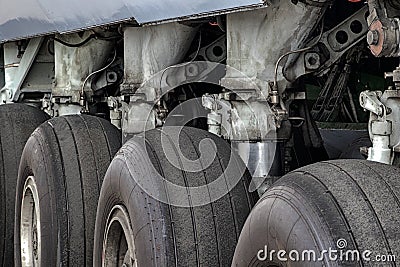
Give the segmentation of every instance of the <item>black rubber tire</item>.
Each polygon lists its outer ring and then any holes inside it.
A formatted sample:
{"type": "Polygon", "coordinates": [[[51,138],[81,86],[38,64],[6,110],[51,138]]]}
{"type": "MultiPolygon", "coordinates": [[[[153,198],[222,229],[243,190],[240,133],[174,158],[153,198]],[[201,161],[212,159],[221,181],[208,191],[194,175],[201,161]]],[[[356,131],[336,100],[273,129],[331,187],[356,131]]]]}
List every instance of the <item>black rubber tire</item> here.
{"type": "MultiPolygon", "coordinates": [[[[203,130],[188,127],[184,127],[179,136],[179,144],[182,154],[190,160],[200,159],[199,146],[200,141],[206,138],[210,138],[216,146],[217,155],[212,162],[206,169],[196,172],[183,171],[184,167],[177,168],[172,165],[163,151],[163,145],[168,147],[172,143],[169,138],[161,142],[162,129],[156,129],[145,133],[145,137],[134,137],[123,146],[112,162],[106,175],[101,192],[96,219],[95,242],[94,257],[96,266],[102,266],[103,239],[108,217],[114,205],[124,205],[129,216],[135,241],[137,262],[138,266],[230,266],[234,250],[243,224],[256,200],[256,196],[248,193],[250,176],[247,170],[232,190],[221,198],[209,204],[201,206],[179,207],[161,202],[148,195],[134,179],[152,179],[153,175],[150,169],[154,166],[157,172],[171,182],[187,187],[205,185],[218,178],[226,169],[231,152],[229,144],[220,138],[203,130]]],[[[235,172],[240,168],[245,168],[242,162],[235,156],[233,162],[235,172]]],[[[172,151],[178,149],[174,144],[172,151]]],[[[167,195],[173,195],[170,190],[167,195]]],[[[190,195],[184,196],[190,199],[190,195]]]]}
{"type": "Polygon", "coordinates": [[[105,120],[96,117],[83,115],[71,115],[52,119],[41,125],[28,140],[22,155],[19,172],[16,198],[15,255],[16,266],[21,266],[20,236],[21,204],[24,184],[28,176],[34,176],[39,198],[40,216],[41,246],[38,250],[41,254],[40,266],[92,266],[94,224],[98,199],[104,175],[113,157],[121,145],[121,132],[105,120]]]}
{"type": "Polygon", "coordinates": [[[18,170],[20,159],[25,143],[31,134],[38,126],[49,118],[47,114],[36,108],[23,104],[6,104],[0,106],[0,266],[14,266],[14,251],[13,247],[14,237],[14,228],[15,190],[17,182],[18,170]]]}
{"type": "MultiPolygon", "coordinates": [[[[373,253],[367,256],[373,260],[376,255],[400,255],[400,170],[395,167],[367,161],[353,159],[322,162],[301,168],[284,176],[264,194],[252,211],[244,226],[234,255],[233,266],[396,266],[395,262],[385,262],[379,263],[363,259],[361,252],[369,250],[373,253]],[[361,261],[357,262],[352,260],[351,256],[342,260],[329,261],[327,256],[324,262],[318,261],[291,261],[287,254],[292,250],[296,250],[301,253],[306,250],[314,250],[319,257],[321,252],[330,248],[345,251],[350,250],[359,250],[361,261]],[[268,261],[272,250],[282,250],[287,251],[283,258],[288,258],[287,262],[277,260],[277,253],[275,253],[272,261],[268,261]],[[263,257],[265,249],[268,253],[266,261],[263,257]],[[260,256],[262,261],[258,260],[260,256]]],[[[292,253],[292,259],[296,259],[296,255],[292,253]]]]}

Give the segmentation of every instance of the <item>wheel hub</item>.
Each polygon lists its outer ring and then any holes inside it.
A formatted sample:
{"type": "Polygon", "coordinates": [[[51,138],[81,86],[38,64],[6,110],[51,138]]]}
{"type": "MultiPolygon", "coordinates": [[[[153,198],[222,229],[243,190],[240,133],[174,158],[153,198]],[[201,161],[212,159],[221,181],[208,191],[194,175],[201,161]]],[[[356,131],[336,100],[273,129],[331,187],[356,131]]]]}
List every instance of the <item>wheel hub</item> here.
{"type": "Polygon", "coordinates": [[[106,229],[103,241],[103,266],[114,266],[133,267],[137,267],[137,261],[135,251],[135,247],[132,228],[130,223],[129,216],[124,206],[119,205],[114,206],[109,215],[107,221],[106,229]]]}
{"type": "Polygon", "coordinates": [[[33,227],[32,236],[32,243],[33,253],[35,260],[38,260],[38,240],[37,229],[36,222],[33,227]]]}
{"type": "Polygon", "coordinates": [[[37,188],[34,177],[33,176],[29,176],[26,181],[24,186],[21,210],[20,232],[21,252],[21,260],[22,266],[39,266],[41,257],[40,252],[40,247],[41,243],[40,236],[40,215],[39,200],[37,188]]]}

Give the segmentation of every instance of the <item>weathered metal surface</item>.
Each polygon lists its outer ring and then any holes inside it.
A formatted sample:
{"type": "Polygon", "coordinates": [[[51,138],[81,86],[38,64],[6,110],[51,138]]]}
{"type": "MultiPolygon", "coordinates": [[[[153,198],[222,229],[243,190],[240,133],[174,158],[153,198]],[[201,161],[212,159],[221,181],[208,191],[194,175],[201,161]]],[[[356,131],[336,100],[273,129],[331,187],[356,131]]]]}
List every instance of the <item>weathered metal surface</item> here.
{"type": "Polygon", "coordinates": [[[263,0],[198,0],[194,1],[188,0],[115,0],[111,1],[107,0],[71,0],[67,1],[57,0],[0,0],[0,42],[24,38],[57,32],[61,33],[70,32],[93,27],[130,20],[134,20],[141,25],[155,23],[201,17],[258,7],[263,6],[263,0]]]}
{"type": "Polygon", "coordinates": [[[18,57],[16,51],[16,46],[12,44],[7,44],[4,46],[5,52],[6,51],[4,59],[5,77],[5,86],[0,89],[0,102],[4,103],[14,101],[18,99],[20,92],[21,87],[24,82],[35,59],[39,51],[43,41],[43,38],[33,38],[29,43],[22,58],[18,57]]]}
{"type": "MultiPolygon", "coordinates": [[[[106,63],[105,61],[111,53],[112,49],[112,43],[107,41],[99,40],[94,40],[84,46],[80,47],[68,47],[56,42],[54,43],[55,73],[55,82],[52,91],[53,97],[58,97],[69,98],[71,103],[79,103],[82,90],[92,93],[91,86],[92,79],[90,79],[85,83],[85,87],[82,89],[82,83],[91,73],[104,67],[106,63]],[[82,60],[89,58],[91,60],[82,60]]],[[[81,37],[77,33],[64,36],[57,36],[62,40],[69,43],[77,43],[87,38],[87,34],[81,37]]]]}
{"type": "MultiPolygon", "coordinates": [[[[301,2],[296,5],[289,1],[272,1],[268,8],[260,9],[256,11],[236,13],[227,15],[227,46],[229,51],[227,57],[227,65],[233,68],[227,70],[227,74],[221,82],[221,85],[227,88],[244,89],[244,90],[255,89],[254,85],[266,95],[269,95],[269,81],[274,81],[274,71],[276,64],[281,56],[289,51],[305,47],[308,37],[324,13],[325,7],[317,7],[309,5],[305,5],[301,2]],[[252,84],[247,81],[243,81],[236,75],[242,76],[244,74],[246,78],[251,80],[252,84]]],[[[277,81],[282,90],[286,88],[287,82],[282,73],[282,68],[279,66],[277,81]]]]}

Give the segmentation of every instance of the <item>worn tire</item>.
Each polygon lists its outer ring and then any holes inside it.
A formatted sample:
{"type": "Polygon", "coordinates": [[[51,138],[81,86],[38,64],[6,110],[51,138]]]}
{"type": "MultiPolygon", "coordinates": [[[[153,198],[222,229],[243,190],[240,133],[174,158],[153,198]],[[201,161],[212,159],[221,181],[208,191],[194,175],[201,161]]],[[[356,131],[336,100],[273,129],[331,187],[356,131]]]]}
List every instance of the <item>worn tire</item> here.
{"type": "MultiPolygon", "coordinates": [[[[379,255],[400,255],[400,172],[398,168],[364,160],[339,160],[317,163],[297,170],[286,175],[264,194],[252,211],[244,226],[235,252],[233,266],[396,266],[393,261],[377,263],[374,258],[379,255]],[[292,261],[298,259],[294,251],[290,259],[288,254],[293,250],[302,253],[308,250],[314,250],[318,258],[324,250],[330,249],[339,251],[335,255],[340,255],[340,251],[358,250],[361,261],[355,261],[350,254],[336,260],[329,260],[326,254],[323,261],[300,261],[292,261]],[[282,256],[280,262],[277,255],[277,250],[283,250],[287,253],[282,256]],[[371,250],[371,255],[367,255],[363,259],[362,252],[371,250]],[[273,257],[269,256],[274,249],[273,257]],[[264,251],[268,251],[265,259],[264,251]]],[[[309,260],[306,255],[304,259],[309,260]]]]}
{"type": "Polygon", "coordinates": [[[31,134],[38,126],[49,118],[47,114],[36,108],[23,104],[6,104],[0,106],[0,266],[14,266],[14,252],[13,248],[14,234],[14,229],[15,191],[18,173],[18,168],[22,151],[27,140],[31,134]]]}
{"type": "Polygon", "coordinates": [[[15,236],[15,260],[16,266],[22,266],[34,263],[38,266],[92,266],[93,235],[96,211],[98,199],[103,178],[108,166],[121,144],[121,132],[105,120],[95,117],[83,115],[72,115],[52,119],[41,125],[32,135],[27,142],[22,155],[19,171],[16,197],[15,236]]]}
{"type": "MultiPolygon", "coordinates": [[[[161,129],[152,130],[141,136],[134,137],[123,146],[112,162],[107,172],[101,192],[97,213],[96,223],[94,256],[95,266],[121,266],[129,248],[129,241],[135,244],[134,256],[130,255],[139,266],[230,266],[235,246],[242,226],[255,201],[254,195],[249,194],[247,190],[250,177],[247,170],[238,180],[233,189],[214,202],[200,206],[181,207],[157,200],[148,194],[136,180],[144,179],[155,183],[155,171],[168,181],[186,188],[204,185],[216,180],[226,170],[231,152],[228,143],[214,135],[200,129],[185,127],[179,135],[179,148],[171,142],[170,136],[161,129]],[[184,171],[184,163],[178,167],[174,167],[168,159],[168,152],[177,153],[180,148],[182,155],[191,160],[199,159],[203,163],[199,150],[199,143],[205,139],[212,140],[216,147],[216,156],[208,167],[197,171],[184,171]],[[122,226],[114,226],[111,222],[115,215],[125,218],[127,228],[124,245],[107,245],[120,242],[122,226]],[[161,134],[166,138],[161,142],[161,134]],[[167,147],[167,152],[163,151],[163,147],[167,147]],[[119,251],[124,253],[115,253],[111,251],[119,251]],[[118,240],[112,240],[114,235],[118,240]],[[103,260],[108,262],[104,265],[103,260]]],[[[161,185],[154,185],[162,196],[166,193],[170,200],[175,196],[172,190],[166,189],[161,185]]],[[[235,171],[245,167],[242,162],[235,155],[232,159],[235,171]]],[[[195,196],[193,192],[184,196],[190,200],[195,196]]],[[[214,189],[207,186],[210,191],[214,189]]]]}

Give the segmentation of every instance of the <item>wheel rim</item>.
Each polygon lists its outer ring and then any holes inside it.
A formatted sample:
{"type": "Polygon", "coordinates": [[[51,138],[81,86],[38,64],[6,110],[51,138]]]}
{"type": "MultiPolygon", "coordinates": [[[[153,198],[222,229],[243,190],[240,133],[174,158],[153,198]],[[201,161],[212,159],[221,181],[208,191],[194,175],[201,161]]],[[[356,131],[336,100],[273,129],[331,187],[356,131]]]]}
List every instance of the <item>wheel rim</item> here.
{"type": "Polygon", "coordinates": [[[21,210],[20,232],[21,252],[21,258],[22,266],[39,266],[41,257],[40,252],[41,243],[40,236],[41,238],[40,229],[40,213],[39,200],[37,188],[35,181],[33,176],[29,176],[26,181],[24,186],[21,210]]]}
{"type": "Polygon", "coordinates": [[[119,205],[114,206],[109,215],[107,220],[106,229],[104,237],[103,246],[102,258],[103,262],[102,266],[110,266],[137,267],[137,261],[135,251],[135,247],[132,228],[130,223],[129,216],[124,206],[119,205]]]}

